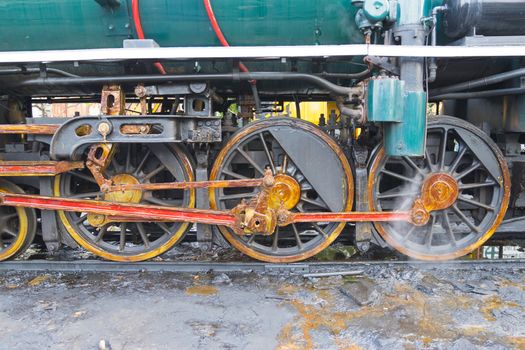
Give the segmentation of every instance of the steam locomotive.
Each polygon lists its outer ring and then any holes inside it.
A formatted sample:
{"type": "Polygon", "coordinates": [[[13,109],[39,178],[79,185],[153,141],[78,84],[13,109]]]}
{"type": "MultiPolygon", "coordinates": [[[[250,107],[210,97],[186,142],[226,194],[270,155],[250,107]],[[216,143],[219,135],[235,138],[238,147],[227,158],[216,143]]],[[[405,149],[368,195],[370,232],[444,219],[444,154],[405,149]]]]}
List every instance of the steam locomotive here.
{"type": "Polygon", "coordinates": [[[194,226],[201,248],[225,240],[234,248],[255,259],[270,262],[292,262],[310,258],[344,236],[365,252],[373,245],[388,246],[408,256],[425,260],[443,260],[465,256],[491,239],[520,238],[525,217],[525,59],[525,0],[140,0],[6,0],[0,6],[0,96],[0,260],[12,259],[24,252],[39,234],[50,253],[58,252],[63,245],[80,246],[105,259],[132,262],[154,258],[178,244],[194,226]],[[34,106],[65,103],[100,103],[100,114],[65,116],[34,114],[34,106]],[[315,123],[305,121],[300,109],[310,102],[327,102],[328,112],[315,116],[315,123]],[[294,107],[293,118],[284,106],[294,107]]]}

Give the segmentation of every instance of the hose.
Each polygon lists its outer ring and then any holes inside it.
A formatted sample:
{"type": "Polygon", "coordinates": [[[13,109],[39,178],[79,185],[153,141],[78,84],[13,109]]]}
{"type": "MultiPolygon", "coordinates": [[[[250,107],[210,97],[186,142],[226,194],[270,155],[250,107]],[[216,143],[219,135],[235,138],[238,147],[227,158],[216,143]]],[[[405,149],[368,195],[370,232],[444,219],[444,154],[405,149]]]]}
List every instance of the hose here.
{"type": "MultiPolygon", "coordinates": [[[[146,38],[145,37],[141,22],[140,15],[139,4],[139,0],[132,0],[132,15],[134,23],[138,38],[142,40],[146,38]]],[[[160,73],[164,75],[168,74],[167,73],[163,66],[160,62],[155,62],[154,65],[159,72],[160,73]]]]}
{"type": "MultiPolygon", "coordinates": [[[[204,5],[211,25],[214,32],[220,42],[222,46],[226,47],[230,46],[221,29],[216,18],[211,4],[211,0],[203,0],[204,5]]],[[[261,105],[259,95],[257,89],[255,79],[250,81],[252,91],[257,113],[261,113],[261,105]]],[[[249,71],[245,65],[241,62],[239,62],[239,69],[245,73],[249,73],[249,71]]]]}

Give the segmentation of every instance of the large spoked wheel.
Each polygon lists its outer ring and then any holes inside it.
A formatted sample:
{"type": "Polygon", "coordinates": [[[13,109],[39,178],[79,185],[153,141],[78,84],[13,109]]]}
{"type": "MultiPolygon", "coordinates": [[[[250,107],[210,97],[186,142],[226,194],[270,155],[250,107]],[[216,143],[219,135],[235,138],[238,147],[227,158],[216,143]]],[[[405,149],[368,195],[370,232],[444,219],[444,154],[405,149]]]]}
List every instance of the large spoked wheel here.
{"type": "MultiPolygon", "coordinates": [[[[4,206],[0,206],[0,261],[16,257],[26,251],[33,241],[36,231],[37,219],[35,210],[30,208],[19,208],[4,206]]],[[[9,193],[24,193],[24,191],[12,183],[0,178],[0,192],[9,193]]]]}
{"type": "MultiPolygon", "coordinates": [[[[181,240],[190,227],[188,223],[140,222],[107,223],[99,228],[93,226],[87,213],[59,211],[59,216],[65,228],[78,244],[95,254],[109,260],[120,261],[143,261],[157,256],[167,251],[181,240]]],[[[106,178],[111,178],[115,184],[128,184],[194,181],[192,166],[189,157],[180,148],[157,144],[125,144],[117,146],[117,150],[105,172],[106,178]]],[[[103,195],[88,169],[80,171],[73,171],[57,177],[55,184],[56,195],[66,198],[87,199],[97,199],[123,203],[139,203],[153,205],[193,208],[195,204],[194,190],[140,191],[124,191],[103,195]]]]}
{"type": "MultiPolygon", "coordinates": [[[[291,118],[272,118],[253,123],[238,131],[223,148],[215,162],[210,176],[211,180],[226,180],[256,178],[262,177],[265,168],[270,168],[274,173],[281,195],[281,200],[289,210],[300,212],[322,212],[351,211],[353,202],[353,177],[349,163],[335,141],[311,123],[291,118]]],[[[222,234],[232,245],[250,257],[267,262],[290,262],[303,260],[316,254],[332,243],[344,228],[345,223],[319,223],[295,224],[279,228],[270,236],[255,235],[239,236],[227,227],[219,227],[222,234]]],[[[256,195],[259,189],[249,188],[219,189],[210,191],[210,201],[212,209],[225,210],[232,209],[243,199],[249,199],[256,195]]]]}
{"type": "MultiPolygon", "coordinates": [[[[383,149],[378,150],[371,162],[369,184],[369,195],[372,211],[408,210],[416,197],[420,195],[423,183],[432,175],[441,174],[457,186],[457,199],[447,209],[432,212],[428,225],[421,227],[417,227],[407,223],[375,223],[376,230],[392,247],[409,256],[424,260],[445,260],[463,256],[479,247],[489,239],[503,219],[508,205],[510,193],[510,178],[508,169],[503,157],[496,145],[486,134],[469,123],[453,117],[440,116],[429,119],[426,154],[424,158],[396,157],[385,157],[383,149]]],[[[433,195],[440,198],[439,187],[435,187],[436,191],[433,195]]]]}

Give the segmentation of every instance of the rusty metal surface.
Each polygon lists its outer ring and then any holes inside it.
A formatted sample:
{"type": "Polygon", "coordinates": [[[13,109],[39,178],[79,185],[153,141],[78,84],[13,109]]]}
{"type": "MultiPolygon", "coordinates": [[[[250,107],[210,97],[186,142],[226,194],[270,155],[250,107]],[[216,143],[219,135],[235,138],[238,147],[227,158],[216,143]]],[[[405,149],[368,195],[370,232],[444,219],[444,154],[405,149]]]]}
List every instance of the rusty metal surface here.
{"type": "Polygon", "coordinates": [[[37,176],[53,176],[73,170],[78,169],[84,169],[84,162],[77,162],[61,161],[57,162],[53,161],[0,161],[0,176],[20,176],[24,177],[37,176]]]}
{"type": "Polygon", "coordinates": [[[110,186],[107,190],[109,192],[117,191],[138,190],[149,191],[162,190],[185,189],[212,188],[231,188],[254,187],[258,187],[262,185],[264,179],[259,179],[236,180],[212,181],[179,182],[163,183],[133,184],[115,184],[110,186]]]}
{"type": "Polygon", "coordinates": [[[60,126],[61,125],[49,124],[2,124],[0,127],[0,134],[22,134],[43,135],[53,135],[60,126]]]}
{"type": "Polygon", "coordinates": [[[103,87],[101,97],[101,110],[102,114],[107,115],[121,115],[125,114],[125,95],[123,90],[120,85],[108,85],[103,87]]]}

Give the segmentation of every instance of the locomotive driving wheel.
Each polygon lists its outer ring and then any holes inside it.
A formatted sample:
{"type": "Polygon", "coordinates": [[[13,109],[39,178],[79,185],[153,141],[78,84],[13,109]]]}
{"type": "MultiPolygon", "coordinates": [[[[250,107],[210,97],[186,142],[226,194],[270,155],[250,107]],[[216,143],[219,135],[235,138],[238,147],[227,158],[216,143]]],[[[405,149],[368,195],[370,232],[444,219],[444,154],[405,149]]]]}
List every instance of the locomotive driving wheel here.
{"type": "MultiPolygon", "coordinates": [[[[32,243],[36,233],[37,217],[34,209],[28,208],[1,206],[0,209],[0,261],[6,260],[17,256],[23,253],[32,243]]],[[[24,193],[24,191],[12,183],[0,178],[0,192],[9,193],[24,193]]]]}
{"type": "Polygon", "coordinates": [[[369,193],[371,211],[408,210],[416,198],[426,197],[428,207],[434,205],[441,210],[431,212],[428,224],[419,228],[409,223],[374,223],[378,232],[386,242],[399,251],[414,258],[425,260],[444,260],[464,256],[480,246],[489,239],[503,219],[508,205],[510,193],[510,175],[503,156],[495,144],[485,133],[468,123],[454,117],[440,116],[429,119],[425,157],[421,158],[401,157],[386,157],[382,148],[377,151],[370,162],[369,193]]]}
{"type": "MultiPolygon", "coordinates": [[[[270,197],[280,202],[285,208],[295,212],[328,212],[351,211],[353,202],[353,177],[349,163],[336,142],[313,124],[298,119],[286,118],[271,118],[252,123],[235,133],[216,158],[210,177],[211,180],[231,180],[263,177],[265,169],[271,169],[275,177],[275,184],[270,197]]],[[[229,228],[219,227],[222,234],[232,245],[250,257],[267,262],[292,262],[302,260],[315,255],[333,242],[344,228],[345,223],[299,223],[277,228],[271,235],[238,235],[229,228]]],[[[225,210],[233,209],[242,200],[248,200],[260,192],[258,188],[210,189],[210,201],[212,209],[225,210]]]]}
{"type": "MultiPolygon", "coordinates": [[[[60,211],[59,216],[65,228],[78,244],[95,254],[109,260],[120,261],[143,261],[157,256],[167,251],[181,240],[190,227],[190,223],[138,222],[97,222],[100,218],[96,215],[79,212],[66,212],[60,211]]],[[[124,144],[116,146],[117,150],[104,173],[115,185],[187,181],[194,181],[193,171],[190,159],[180,147],[157,144],[124,144]]],[[[88,169],[80,171],[72,171],[57,177],[55,184],[55,194],[64,198],[87,199],[97,199],[122,203],[138,203],[161,206],[171,206],[193,208],[195,204],[194,190],[174,190],[152,191],[131,190],[103,193],[88,169]]]]}

